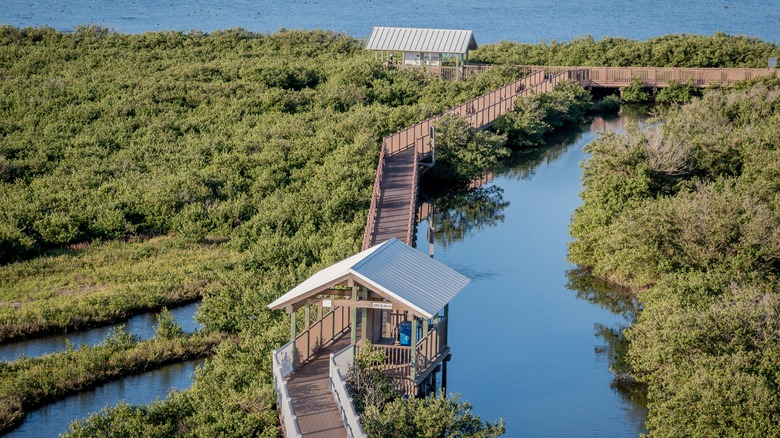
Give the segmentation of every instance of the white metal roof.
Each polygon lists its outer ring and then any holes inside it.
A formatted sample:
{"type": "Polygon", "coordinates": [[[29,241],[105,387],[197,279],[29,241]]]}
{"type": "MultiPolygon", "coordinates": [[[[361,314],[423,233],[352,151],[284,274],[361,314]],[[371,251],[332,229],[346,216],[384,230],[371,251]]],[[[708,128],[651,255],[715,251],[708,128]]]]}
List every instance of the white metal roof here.
{"type": "Polygon", "coordinates": [[[333,285],[350,278],[391,301],[396,301],[412,309],[421,316],[429,318],[435,314],[457,295],[469,282],[468,278],[400,241],[393,238],[389,240],[350,257],[318,272],[269,305],[270,309],[281,309],[323,291],[333,285]]]}
{"type": "Polygon", "coordinates": [[[382,27],[374,27],[366,47],[369,50],[435,53],[464,54],[469,50],[473,50],[478,47],[471,30],[426,29],[416,28],[382,27]]]}

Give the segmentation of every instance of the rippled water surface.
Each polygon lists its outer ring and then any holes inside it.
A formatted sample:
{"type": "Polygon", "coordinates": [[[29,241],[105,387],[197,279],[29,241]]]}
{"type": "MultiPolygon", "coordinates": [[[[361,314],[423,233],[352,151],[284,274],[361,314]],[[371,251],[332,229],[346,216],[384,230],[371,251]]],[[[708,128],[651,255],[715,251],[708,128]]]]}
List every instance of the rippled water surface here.
{"type": "Polygon", "coordinates": [[[359,37],[367,37],[374,25],[467,29],[474,30],[478,43],[492,43],[501,40],[536,42],[540,40],[567,40],[581,35],[606,36],[622,36],[641,39],[672,33],[711,34],[718,31],[759,37],[774,41],[780,40],[780,9],[776,0],[713,1],[709,0],[674,1],[582,0],[541,1],[533,0],[484,0],[474,1],[434,0],[422,1],[400,0],[387,1],[367,0],[297,0],[279,1],[257,0],[168,0],[164,1],[150,0],[6,0],[0,3],[0,23],[18,26],[34,26],[47,25],[62,30],[71,30],[77,25],[93,23],[127,33],[161,30],[206,31],[239,27],[258,32],[273,32],[282,27],[292,29],[328,29],[347,33],[359,37]]]}

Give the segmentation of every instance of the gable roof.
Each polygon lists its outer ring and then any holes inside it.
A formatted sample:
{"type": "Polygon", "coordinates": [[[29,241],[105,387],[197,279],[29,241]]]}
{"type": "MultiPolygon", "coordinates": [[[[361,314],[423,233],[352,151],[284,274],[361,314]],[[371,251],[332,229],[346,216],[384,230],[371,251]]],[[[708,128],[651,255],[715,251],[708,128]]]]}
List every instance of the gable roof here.
{"type": "Polygon", "coordinates": [[[468,278],[400,241],[396,237],[352,256],[318,272],[269,305],[269,309],[281,309],[324,291],[333,285],[351,279],[389,300],[404,305],[423,317],[430,318],[448,303],[470,282],[468,278]]]}
{"type": "Polygon", "coordinates": [[[464,54],[469,50],[473,50],[478,47],[471,30],[426,29],[416,28],[382,27],[374,27],[366,47],[369,50],[401,51],[406,52],[442,53],[455,54],[464,54]]]}

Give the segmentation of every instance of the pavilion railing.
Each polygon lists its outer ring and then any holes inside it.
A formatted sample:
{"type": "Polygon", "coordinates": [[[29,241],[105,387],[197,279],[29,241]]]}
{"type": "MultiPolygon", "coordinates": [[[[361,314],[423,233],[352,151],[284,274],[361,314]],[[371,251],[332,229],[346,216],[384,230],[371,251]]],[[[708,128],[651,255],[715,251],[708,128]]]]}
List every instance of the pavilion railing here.
{"type": "MultiPolygon", "coordinates": [[[[447,318],[438,318],[435,324],[430,325],[427,333],[422,333],[422,337],[415,346],[415,366],[412,370],[412,346],[373,344],[372,348],[382,350],[385,355],[385,361],[376,367],[393,380],[394,388],[397,392],[416,396],[416,391],[421,376],[427,375],[430,369],[439,364],[448,350],[447,341],[447,318]]],[[[356,345],[356,355],[364,347],[356,345]]]]}
{"type": "Polygon", "coordinates": [[[310,325],[296,337],[294,346],[295,348],[294,369],[296,369],[309,360],[315,357],[320,350],[334,341],[347,332],[350,327],[349,307],[339,306],[334,308],[320,319],[310,325]]]}

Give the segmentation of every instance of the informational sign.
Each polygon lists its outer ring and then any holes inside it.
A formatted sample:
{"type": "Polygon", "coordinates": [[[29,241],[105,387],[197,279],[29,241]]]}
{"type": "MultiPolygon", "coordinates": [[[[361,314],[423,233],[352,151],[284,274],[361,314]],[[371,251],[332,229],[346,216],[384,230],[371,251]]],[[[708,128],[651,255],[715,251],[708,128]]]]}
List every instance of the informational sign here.
{"type": "Polygon", "coordinates": [[[375,302],[373,303],[372,304],[372,308],[377,309],[381,309],[392,310],[392,303],[375,302]]]}
{"type": "Polygon", "coordinates": [[[769,58],[768,60],[768,64],[769,68],[776,68],[777,66],[777,58],[769,58]]]}
{"type": "Polygon", "coordinates": [[[328,307],[328,308],[332,307],[332,300],[330,299],[324,299],[322,302],[322,306],[324,307],[328,307]]]}

